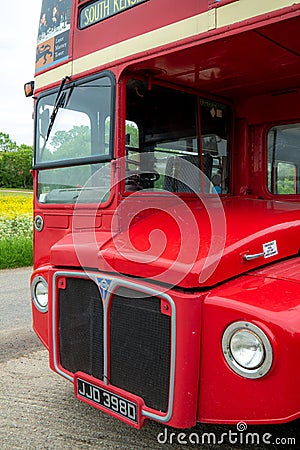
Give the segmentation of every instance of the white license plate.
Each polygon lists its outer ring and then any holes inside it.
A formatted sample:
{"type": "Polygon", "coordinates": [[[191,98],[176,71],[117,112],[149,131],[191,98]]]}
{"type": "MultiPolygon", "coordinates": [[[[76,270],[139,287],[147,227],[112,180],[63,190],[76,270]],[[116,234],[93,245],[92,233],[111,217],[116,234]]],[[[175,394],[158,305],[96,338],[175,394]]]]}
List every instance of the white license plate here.
{"type": "Polygon", "coordinates": [[[78,377],[76,380],[76,389],[75,387],[76,396],[81,399],[93,404],[97,407],[101,407],[113,413],[121,418],[127,419],[129,421],[135,424],[138,424],[138,408],[137,404],[125,398],[102,387],[94,385],[90,382],[78,377]]]}

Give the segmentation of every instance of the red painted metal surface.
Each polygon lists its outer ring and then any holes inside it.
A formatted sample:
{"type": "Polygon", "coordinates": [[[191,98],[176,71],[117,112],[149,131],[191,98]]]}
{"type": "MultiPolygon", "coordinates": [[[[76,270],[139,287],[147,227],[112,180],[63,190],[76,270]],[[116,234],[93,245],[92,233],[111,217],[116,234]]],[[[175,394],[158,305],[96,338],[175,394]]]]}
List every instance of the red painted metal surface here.
{"type": "MultiPolygon", "coordinates": [[[[52,227],[52,215],[49,226],[48,221],[49,213],[44,215],[46,229],[42,237],[37,232],[38,246],[36,253],[36,266],[40,266],[44,261],[58,267],[65,266],[74,267],[87,266],[106,271],[114,271],[131,275],[151,278],[163,276],[160,281],[172,283],[172,278],[179,276],[179,286],[190,287],[210,286],[246,272],[252,269],[286,257],[296,255],[300,247],[299,234],[300,221],[298,204],[283,202],[273,202],[244,197],[224,198],[222,202],[217,199],[207,197],[202,203],[198,198],[184,203],[180,202],[176,209],[168,209],[165,203],[165,212],[153,209],[153,213],[143,216],[127,231],[121,232],[112,239],[110,231],[101,229],[98,231],[82,229],[72,234],[72,211],[63,216],[55,215],[56,227],[52,227]],[[273,240],[277,242],[278,254],[268,258],[261,257],[252,261],[244,261],[243,255],[263,252],[263,245],[273,240]],[[182,252],[182,231],[193,226],[195,244],[199,250],[182,252]],[[163,252],[159,255],[160,247],[151,248],[149,237],[154,229],[160,229],[164,235],[167,243],[163,252]],[[212,232],[224,233],[211,249],[212,232]],[[181,214],[183,221],[180,228],[174,219],[174,214],[181,214]],[[71,225],[66,229],[64,224],[67,216],[71,225]],[[133,249],[140,257],[131,258],[133,249]],[[165,274],[165,270],[169,271],[169,280],[165,274]],[[257,220],[252,221],[253,214],[257,220]],[[217,229],[214,222],[218,222],[217,229]]],[[[127,211],[122,210],[124,215],[130,215],[131,209],[136,210],[138,202],[144,203],[146,198],[142,195],[127,203],[127,211]]],[[[151,199],[147,197],[147,203],[151,209],[151,199]]],[[[140,206],[141,210],[147,212],[148,208],[140,206]]],[[[194,236],[189,236],[189,243],[194,236]]]]}
{"type": "MultiPolygon", "coordinates": [[[[264,24],[257,28],[253,25],[242,30],[235,28],[224,31],[217,37],[210,32],[194,40],[192,44],[188,42],[179,47],[177,51],[165,52],[143,60],[137,65],[130,65],[131,70],[152,70],[162,74],[157,77],[164,80],[212,93],[231,99],[244,100],[265,93],[275,93],[292,89],[298,86],[300,74],[299,51],[299,40],[297,39],[299,26],[299,14],[295,17],[290,18],[287,22],[283,21],[264,24]],[[286,35],[285,31],[286,27],[289,31],[286,35]]],[[[255,114],[261,115],[258,108],[255,114]]],[[[268,103],[264,103],[267,109],[268,103]]],[[[274,109],[270,107],[269,112],[274,109]]]]}
{"type": "Polygon", "coordinates": [[[284,261],[279,264],[277,264],[256,270],[248,274],[256,277],[260,276],[265,278],[269,278],[283,280],[289,282],[296,283],[300,284],[300,273],[298,264],[296,263],[294,259],[289,259],[284,261]]]}
{"type": "MultiPolygon", "coordinates": [[[[283,203],[271,203],[261,200],[241,198],[227,198],[222,201],[208,197],[204,199],[181,204],[174,209],[169,209],[165,201],[165,212],[157,211],[134,224],[128,232],[121,233],[100,247],[98,268],[105,271],[108,267],[117,272],[138,276],[142,276],[171,284],[176,280],[176,285],[186,288],[194,288],[202,286],[211,286],[254,268],[298,253],[300,246],[300,221],[298,205],[283,203]],[[245,262],[243,258],[244,254],[255,254],[263,252],[263,245],[273,240],[277,242],[278,254],[268,258],[260,258],[245,262]],[[156,240],[157,246],[151,244],[149,237],[152,231],[160,229],[166,240],[164,251],[160,254],[160,241],[156,240]],[[190,246],[186,247],[182,236],[189,228],[190,232],[188,237],[190,246]],[[180,227],[174,220],[176,215],[181,217],[180,227]],[[192,251],[199,247],[199,252],[192,251]],[[191,221],[191,213],[195,222],[191,221]],[[255,221],[251,220],[255,214],[255,221]],[[135,252],[134,258],[131,252],[135,252]]],[[[52,254],[54,266],[59,264],[59,242],[52,254]]],[[[134,209],[139,199],[136,195],[134,209]]],[[[129,205],[127,215],[131,214],[129,205]]]]}
{"type": "Polygon", "coordinates": [[[299,257],[278,263],[263,270],[251,272],[251,274],[229,282],[212,291],[204,301],[202,327],[202,347],[198,421],[233,423],[243,420],[249,423],[280,423],[300,417],[300,392],[297,387],[300,364],[298,356],[300,344],[299,263],[299,257]],[[221,341],[224,330],[231,323],[239,320],[252,322],[265,331],[273,346],[274,360],[270,372],[263,378],[256,380],[246,380],[231,370],[222,356],[221,341]],[[286,278],[286,272],[289,268],[290,274],[286,278]],[[283,276],[279,275],[283,270],[283,276]]]}
{"type": "MultiPolygon", "coordinates": [[[[162,2],[159,0],[151,0],[148,2],[142,3],[137,6],[89,27],[83,31],[75,27],[74,34],[73,58],[75,59],[98,50],[105,48],[109,46],[157,29],[183,19],[205,12],[207,9],[207,0],[190,0],[188,4],[181,2],[176,2],[175,6],[173,0],[165,0],[162,2]]],[[[74,23],[77,23],[77,11],[74,23]]]]}
{"type": "MultiPolygon", "coordinates": [[[[235,423],[242,420],[248,423],[280,423],[300,417],[299,404],[299,390],[294,390],[297,385],[299,369],[299,360],[296,356],[300,345],[299,283],[299,257],[276,264],[265,269],[253,272],[224,284],[207,293],[184,294],[176,291],[168,291],[176,304],[176,364],[173,413],[168,425],[181,428],[189,428],[195,424],[196,420],[219,423],[235,423]],[[222,336],[226,328],[230,323],[243,320],[256,324],[266,333],[273,347],[274,359],[270,372],[260,380],[247,380],[234,373],[226,363],[222,353],[221,344],[222,336]],[[290,271],[289,280],[285,276],[286,270],[290,271]],[[284,275],[278,276],[282,269],[284,275]]],[[[50,355],[54,354],[50,338],[50,355]]],[[[44,323],[39,322],[38,326],[42,328],[44,323]]]]}
{"type": "Polygon", "coordinates": [[[223,6],[227,4],[232,3],[239,0],[208,0],[208,7],[211,8],[215,8],[223,6]]]}
{"type": "MultiPolygon", "coordinates": [[[[221,31],[220,37],[212,31],[194,39],[183,40],[179,45],[168,45],[150,54],[135,56],[110,67],[119,77],[124,69],[137,74],[149,69],[155,70],[159,80],[206,92],[210,96],[217,94],[232,102],[235,112],[235,139],[232,162],[232,195],[223,198],[209,197],[196,198],[185,196],[177,203],[161,200],[157,209],[157,197],[140,194],[125,198],[118,183],[111,193],[111,201],[97,212],[93,228],[87,229],[85,219],[93,217],[88,205],[77,209],[76,227],[72,228],[74,207],[70,205],[41,205],[35,199],[35,212],[44,218],[44,230],[35,234],[34,276],[42,275],[49,282],[49,313],[40,313],[33,304],[34,330],[50,352],[53,370],[53,333],[58,338],[58,323],[53,323],[51,312],[53,288],[52,278],[58,268],[67,268],[70,272],[88,267],[101,273],[122,274],[149,287],[153,281],[173,298],[176,308],[176,362],[173,413],[168,425],[181,428],[192,427],[197,421],[233,423],[243,420],[249,423],[280,423],[300,417],[299,381],[300,311],[299,300],[300,278],[299,258],[300,238],[299,196],[290,199],[274,197],[266,189],[266,136],[268,128],[279,122],[299,120],[299,32],[299,19],[294,8],[288,8],[285,21],[274,14],[261,19],[258,31],[255,24],[256,18],[245,23],[241,34],[237,25],[221,31]],[[255,380],[244,379],[229,368],[222,353],[221,340],[226,327],[236,321],[248,321],[262,328],[272,343],[275,358],[271,370],[265,377],[255,380]],[[268,258],[262,256],[246,262],[243,255],[263,253],[263,245],[275,241],[278,252],[268,258]],[[118,215],[114,216],[121,203],[123,216],[113,240],[111,228],[118,215]],[[143,211],[127,230],[128,218],[137,208],[143,211]]],[[[198,1],[182,2],[151,0],[82,31],[73,26],[70,50],[74,60],[116,43],[200,13],[211,7],[231,2],[198,1]]],[[[117,85],[118,134],[125,117],[122,79],[117,85]]],[[[124,149],[118,144],[123,138],[116,134],[115,155],[123,156],[124,149]]],[[[77,23],[78,13],[74,6],[72,23],[77,23]]]]}
{"type": "MultiPolygon", "coordinates": [[[[51,329],[51,325],[49,321],[49,313],[43,313],[39,312],[32,301],[32,310],[33,328],[35,332],[45,347],[49,350],[49,333],[51,329]]],[[[49,271],[52,268],[48,266],[45,266],[35,270],[33,273],[32,272],[30,283],[32,283],[32,280],[37,276],[42,276],[48,284],[50,282],[49,271]]]]}

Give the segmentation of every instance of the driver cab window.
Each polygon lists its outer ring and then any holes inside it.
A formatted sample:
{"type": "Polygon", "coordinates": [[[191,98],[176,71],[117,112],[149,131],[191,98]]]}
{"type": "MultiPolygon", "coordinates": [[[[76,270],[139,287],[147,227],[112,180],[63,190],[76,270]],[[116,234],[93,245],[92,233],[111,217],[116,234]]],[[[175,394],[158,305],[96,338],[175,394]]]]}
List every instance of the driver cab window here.
{"type": "Polygon", "coordinates": [[[286,195],[285,194],[300,194],[300,153],[299,149],[300,137],[300,123],[289,124],[272,127],[269,131],[267,138],[268,160],[268,171],[267,173],[268,189],[272,194],[286,195]]]}
{"type": "Polygon", "coordinates": [[[228,192],[228,162],[229,108],[225,105],[210,101],[200,100],[197,96],[184,92],[154,85],[149,86],[146,82],[135,80],[130,80],[127,85],[127,92],[125,136],[126,148],[125,187],[126,191],[164,191],[186,193],[200,192],[219,194],[228,192]],[[202,131],[198,129],[199,118],[199,111],[202,131]]]}

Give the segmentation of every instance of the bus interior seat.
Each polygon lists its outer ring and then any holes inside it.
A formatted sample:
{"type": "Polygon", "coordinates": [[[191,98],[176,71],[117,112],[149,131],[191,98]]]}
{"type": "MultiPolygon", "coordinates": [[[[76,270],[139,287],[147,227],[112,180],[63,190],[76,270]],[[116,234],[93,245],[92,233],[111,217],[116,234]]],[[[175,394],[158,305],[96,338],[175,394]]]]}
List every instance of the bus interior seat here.
{"type": "MultiPolygon", "coordinates": [[[[183,156],[172,156],[167,159],[163,189],[172,192],[201,192],[201,174],[199,166],[199,155],[185,155],[183,156]]],[[[209,188],[212,171],[213,159],[209,153],[205,153],[203,156],[203,169],[204,173],[207,177],[204,182],[204,191],[209,193],[209,188]]]]}

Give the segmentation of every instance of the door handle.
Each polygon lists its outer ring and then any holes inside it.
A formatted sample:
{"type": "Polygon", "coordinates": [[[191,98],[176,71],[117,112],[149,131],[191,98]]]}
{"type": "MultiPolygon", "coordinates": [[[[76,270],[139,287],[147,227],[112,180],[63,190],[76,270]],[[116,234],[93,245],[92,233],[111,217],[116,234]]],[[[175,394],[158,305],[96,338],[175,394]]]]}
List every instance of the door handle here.
{"type": "Polygon", "coordinates": [[[244,254],[243,257],[244,261],[249,261],[260,258],[264,256],[264,255],[263,251],[262,253],[250,254],[244,254]]]}

